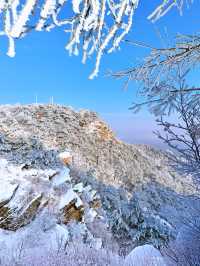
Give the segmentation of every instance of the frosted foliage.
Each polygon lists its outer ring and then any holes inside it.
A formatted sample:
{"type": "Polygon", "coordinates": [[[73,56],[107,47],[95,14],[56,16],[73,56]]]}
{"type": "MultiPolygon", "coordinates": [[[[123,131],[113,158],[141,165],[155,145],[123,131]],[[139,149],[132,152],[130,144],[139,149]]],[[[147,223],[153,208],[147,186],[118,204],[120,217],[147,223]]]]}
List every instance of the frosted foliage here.
{"type": "MultiPolygon", "coordinates": [[[[0,34],[8,36],[9,45],[7,55],[11,57],[15,57],[15,40],[23,37],[32,30],[41,31],[49,31],[55,27],[62,27],[68,35],[66,49],[70,55],[78,55],[80,51],[82,55],[82,61],[84,64],[89,56],[95,55],[96,61],[94,69],[90,76],[91,79],[98,75],[101,58],[105,52],[110,53],[119,48],[121,42],[131,29],[134,14],[139,4],[139,0],[74,0],[70,1],[62,0],[44,0],[40,1],[34,0],[0,0],[1,27],[0,34]]],[[[160,5],[149,17],[153,21],[162,16],[174,6],[178,7],[181,10],[186,0],[164,0],[160,5]]]]}
{"type": "Polygon", "coordinates": [[[189,4],[193,3],[194,0],[164,0],[163,3],[162,3],[156,8],[152,14],[150,14],[148,18],[153,21],[155,21],[159,19],[165,15],[166,15],[166,13],[174,7],[177,7],[181,14],[182,14],[182,11],[185,4],[188,6],[189,6],[189,4]]]}
{"type": "Polygon", "coordinates": [[[116,254],[104,249],[97,250],[86,245],[81,243],[73,242],[65,246],[65,248],[57,248],[57,249],[52,246],[38,246],[27,248],[26,241],[21,240],[13,244],[12,248],[10,247],[6,249],[6,248],[3,244],[0,250],[0,266],[28,266],[26,265],[34,266],[83,266],[103,266],[101,265],[110,266],[123,266],[124,259],[116,254]]]}

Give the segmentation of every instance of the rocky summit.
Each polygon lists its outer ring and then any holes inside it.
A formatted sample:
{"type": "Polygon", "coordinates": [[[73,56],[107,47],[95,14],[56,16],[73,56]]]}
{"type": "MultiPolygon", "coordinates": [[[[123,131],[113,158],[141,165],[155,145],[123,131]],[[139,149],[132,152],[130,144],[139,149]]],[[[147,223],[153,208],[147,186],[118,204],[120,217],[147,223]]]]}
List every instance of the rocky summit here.
{"type": "Polygon", "coordinates": [[[182,175],[169,166],[166,154],[151,147],[143,145],[132,145],[126,144],[117,139],[112,131],[99,117],[96,113],[85,110],[76,111],[69,107],[57,105],[41,105],[6,105],[0,106],[0,249],[5,250],[10,244],[11,238],[25,241],[27,248],[35,248],[39,246],[54,246],[58,249],[78,239],[79,243],[84,243],[98,250],[105,249],[113,250],[119,254],[126,254],[134,247],[144,244],[152,244],[155,248],[160,248],[175,238],[184,220],[190,220],[200,202],[198,189],[191,176],[182,175]]]}

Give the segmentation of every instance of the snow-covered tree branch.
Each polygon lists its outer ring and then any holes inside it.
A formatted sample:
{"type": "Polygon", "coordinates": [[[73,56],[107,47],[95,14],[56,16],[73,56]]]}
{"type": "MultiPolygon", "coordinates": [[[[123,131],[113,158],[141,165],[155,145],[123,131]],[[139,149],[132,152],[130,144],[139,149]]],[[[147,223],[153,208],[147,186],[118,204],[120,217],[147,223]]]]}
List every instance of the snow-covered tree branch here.
{"type": "MultiPolygon", "coordinates": [[[[164,48],[158,48],[150,47],[146,45],[146,47],[150,48],[150,52],[148,56],[144,58],[143,62],[140,64],[118,72],[113,74],[114,77],[119,78],[128,78],[128,80],[136,80],[143,83],[145,87],[147,87],[152,90],[161,83],[168,81],[168,77],[172,76],[173,72],[177,72],[177,66],[185,65],[189,71],[200,63],[200,37],[199,33],[191,35],[179,35],[176,37],[175,44],[171,46],[164,48]]],[[[194,88],[191,90],[195,91],[199,90],[198,88],[194,88]]]]}
{"type": "MultiPolygon", "coordinates": [[[[70,54],[78,55],[80,51],[82,54],[82,62],[85,63],[88,58],[95,54],[96,62],[94,70],[90,77],[91,79],[98,75],[100,63],[102,55],[106,52],[110,53],[119,48],[121,42],[125,36],[131,30],[134,14],[139,4],[139,0],[73,0],[69,2],[65,0],[47,0],[43,1],[33,0],[0,0],[1,30],[0,34],[8,37],[9,43],[7,55],[13,57],[15,56],[15,40],[23,37],[32,30],[41,31],[49,31],[56,27],[63,27],[65,32],[69,34],[67,41],[66,48],[70,54]]],[[[163,0],[161,3],[149,17],[153,21],[157,20],[168,12],[174,6],[181,10],[188,1],[184,0],[163,0]]]]}
{"type": "Polygon", "coordinates": [[[189,69],[182,64],[176,63],[176,70],[175,69],[167,75],[166,79],[151,88],[147,87],[143,91],[145,95],[146,101],[138,104],[134,104],[130,109],[137,111],[142,105],[147,105],[152,113],[160,118],[156,119],[157,125],[161,127],[162,131],[158,131],[154,132],[169,148],[176,153],[169,153],[170,163],[177,168],[177,169],[191,174],[199,181],[200,163],[200,99],[199,88],[193,87],[189,87],[186,82],[187,75],[189,69]]]}

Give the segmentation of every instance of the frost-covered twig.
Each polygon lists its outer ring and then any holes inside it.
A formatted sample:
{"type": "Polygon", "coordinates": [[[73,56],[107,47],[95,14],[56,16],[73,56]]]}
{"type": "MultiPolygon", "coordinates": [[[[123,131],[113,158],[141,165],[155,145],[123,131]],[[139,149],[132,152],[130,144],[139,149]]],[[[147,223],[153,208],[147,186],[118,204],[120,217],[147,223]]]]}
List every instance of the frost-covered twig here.
{"type": "MultiPolygon", "coordinates": [[[[0,18],[2,26],[0,30],[0,35],[6,35],[9,40],[9,46],[7,56],[15,57],[15,40],[23,37],[32,30],[41,31],[49,31],[56,27],[63,27],[65,32],[71,33],[68,41],[66,47],[70,54],[77,55],[82,52],[82,62],[85,63],[87,59],[93,55],[96,56],[96,62],[94,70],[90,77],[93,78],[98,74],[102,56],[106,51],[111,52],[119,48],[121,42],[131,29],[134,15],[140,0],[74,0],[70,1],[62,0],[28,0],[24,1],[16,0],[0,0],[0,18]]],[[[162,0],[160,6],[148,17],[154,21],[161,17],[174,6],[177,6],[180,10],[186,0],[162,0]]]]}
{"type": "Polygon", "coordinates": [[[177,7],[181,15],[182,13],[182,11],[185,3],[186,4],[188,5],[193,2],[193,0],[164,0],[163,3],[158,6],[147,18],[154,22],[156,21],[167,14],[173,7],[177,7]]]}

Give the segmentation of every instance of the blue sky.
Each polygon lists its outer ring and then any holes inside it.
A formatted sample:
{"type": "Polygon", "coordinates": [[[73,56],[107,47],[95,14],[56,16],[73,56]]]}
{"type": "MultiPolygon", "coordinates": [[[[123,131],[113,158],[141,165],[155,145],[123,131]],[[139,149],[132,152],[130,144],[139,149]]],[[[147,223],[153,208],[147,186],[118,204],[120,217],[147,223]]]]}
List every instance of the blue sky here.
{"type": "MultiPolygon", "coordinates": [[[[111,55],[104,55],[102,62],[99,77],[92,81],[88,79],[94,65],[94,60],[89,61],[86,65],[81,65],[81,57],[70,57],[64,48],[66,44],[68,36],[62,30],[55,30],[50,33],[32,33],[22,40],[17,42],[16,49],[17,53],[15,58],[10,58],[5,55],[7,39],[2,38],[0,42],[0,103],[33,103],[37,94],[39,102],[47,103],[52,95],[56,103],[70,105],[77,109],[87,108],[98,112],[112,127],[120,138],[131,143],[140,142],[158,145],[156,137],[152,134],[152,130],[156,128],[152,118],[145,110],[134,116],[128,109],[135,98],[135,84],[130,84],[128,90],[123,90],[123,85],[122,81],[112,79],[104,76],[108,70],[119,70],[128,67],[148,53],[145,49],[133,47],[127,44],[123,44],[120,50],[111,55]]],[[[177,10],[173,10],[165,17],[153,24],[147,20],[147,17],[160,1],[158,0],[153,1],[141,0],[138,10],[136,12],[132,30],[128,37],[128,39],[144,42],[159,47],[163,45],[162,41],[158,36],[160,31],[165,43],[167,36],[173,37],[178,33],[191,33],[199,30],[199,21],[200,1],[196,0],[190,8],[184,10],[184,16],[179,16],[177,10]]],[[[194,82],[199,82],[198,76],[194,76],[194,82]]]]}

